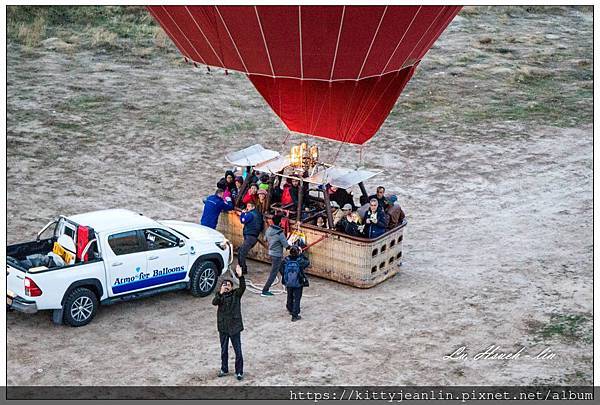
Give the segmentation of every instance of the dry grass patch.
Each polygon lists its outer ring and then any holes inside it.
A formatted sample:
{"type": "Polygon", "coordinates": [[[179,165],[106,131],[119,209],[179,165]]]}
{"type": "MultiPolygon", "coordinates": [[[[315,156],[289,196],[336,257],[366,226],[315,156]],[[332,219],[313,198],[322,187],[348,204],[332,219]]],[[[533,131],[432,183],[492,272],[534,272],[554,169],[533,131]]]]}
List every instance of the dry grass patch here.
{"type": "Polygon", "coordinates": [[[170,47],[172,43],[170,39],[163,29],[161,27],[155,26],[154,29],[153,40],[156,47],[162,50],[164,50],[170,47]]]}
{"type": "Polygon", "coordinates": [[[113,32],[107,30],[101,27],[97,27],[92,29],[92,33],[91,44],[92,47],[97,47],[112,48],[116,47],[117,39],[117,34],[113,32]]]}
{"type": "Polygon", "coordinates": [[[19,23],[17,26],[17,37],[19,41],[25,45],[30,47],[34,47],[38,46],[45,35],[47,26],[45,17],[39,16],[34,19],[32,23],[19,23]]]}

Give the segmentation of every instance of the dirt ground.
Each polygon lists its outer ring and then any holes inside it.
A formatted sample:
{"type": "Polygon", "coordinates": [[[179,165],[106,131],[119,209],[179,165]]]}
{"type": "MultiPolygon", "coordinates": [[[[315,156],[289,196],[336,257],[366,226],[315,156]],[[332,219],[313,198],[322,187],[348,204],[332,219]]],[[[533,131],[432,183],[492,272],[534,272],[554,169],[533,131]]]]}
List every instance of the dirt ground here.
{"type": "MultiPolygon", "coordinates": [[[[592,9],[486,8],[465,8],[425,58],[386,123],[361,152],[364,165],[385,170],[367,188],[385,184],[389,193],[397,194],[408,216],[402,270],[397,276],[370,290],[360,290],[314,277],[302,303],[302,322],[291,323],[281,295],[267,299],[247,291],[243,303],[245,330],[242,335],[247,385],[339,384],[410,385],[592,384],[592,258],[593,242],[592,9]],[[506,353],[525,347],[530,356],[512,360],[473,359],[474,354],[496,344],[506,353]],[[465,345],[470,357],[465,360],[447,360],[444,356],[465,345]],[[532,358],[547,347],[556,355],[550,359],[532,358]]],[[[258,142],[282,152],[301,137],[293,136],[283,145],[287,132],[244,75],[202,70],[183,63],[173,48],[155,51],[151,42],[141,45],[117,38],[113,47],[85,47],[70,32],[57,31],[33,48],[10,40],[7,53],[7,235],[8,243],[33,239],[37,231],[54,216],[115,207],[129,208],[157,219],[199,220],[203,199],[227,167],[223,154],[258,142]]],[[[215,385],[232,383],[215,377],[220,361],[215,309],[208,298],[198,299],[181,292],[101,308],[92,324],[79,328],[52,325],[49,312],[30,315],[8,313],[8,385],[215,385]]],[[[335,163],[355,165],[360,150],[344,145],[335,163]]],[[[266,279],[267,265],[251,262],[250,278],[259,284],[266,279]]],[[[339,144],[320,142],[322,151],[332,157],[338,152],[339,144]]]]}

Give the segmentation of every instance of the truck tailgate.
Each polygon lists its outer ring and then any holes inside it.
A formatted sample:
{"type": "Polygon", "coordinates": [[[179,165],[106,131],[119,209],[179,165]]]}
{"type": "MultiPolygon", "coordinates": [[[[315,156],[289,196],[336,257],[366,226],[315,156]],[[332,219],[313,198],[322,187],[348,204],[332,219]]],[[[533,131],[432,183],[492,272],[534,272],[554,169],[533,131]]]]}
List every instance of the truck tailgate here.
{"type": "Polygon", "coordinates": [[[9,300],[15,296],[25,297],[24,284],[24,280],[26,273],[7,264],[7,304],[9,300]]]}

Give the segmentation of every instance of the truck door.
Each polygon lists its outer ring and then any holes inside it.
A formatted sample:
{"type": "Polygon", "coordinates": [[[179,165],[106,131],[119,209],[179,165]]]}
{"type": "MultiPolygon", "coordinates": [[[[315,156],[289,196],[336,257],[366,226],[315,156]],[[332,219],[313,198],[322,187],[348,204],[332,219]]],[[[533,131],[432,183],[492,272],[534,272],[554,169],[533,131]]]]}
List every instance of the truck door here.
{"type": "Polygon", "coordinates": [[[184,246],[179,246],[180,240],[176,235],[162,228],[152,228],[143,230],[143,234],[147,245],[147,270],[154,286],[168,284],[185,279],[188,270],[188,248],[184,246]]]}
{"type": "Polygon", "coordinates": [[[123,232],[115,233],[108,236],[108,244],[110,248],[106,253],[104,259],[107,266],[108,274],[108,282],[111,295],[116,295],[128,293],[137,290],[145,288],[146,280],[148,278],[147,271],[146,246],[143,236],[143,232],[139,230],[134,230],[123,232]]]}

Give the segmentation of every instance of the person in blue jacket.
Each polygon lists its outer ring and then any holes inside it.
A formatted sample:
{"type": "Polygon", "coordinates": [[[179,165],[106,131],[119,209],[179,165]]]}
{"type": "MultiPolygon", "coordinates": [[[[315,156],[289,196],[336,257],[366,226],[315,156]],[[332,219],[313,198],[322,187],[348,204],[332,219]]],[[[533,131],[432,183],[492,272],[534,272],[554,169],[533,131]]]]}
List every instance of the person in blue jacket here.
{"type": "Polygon", "coordinates": [[[263,218],[256,208],[255,204],[251,201],[246,204],[246,207],[240,215],[240,220],[243,225],[243,235],[244,241],[238,250],[238,264],[242,270],[242,274],[247,274],[247,269],[246,258],[248,253],[254,246],[257,242],[259,236],[263,229],[263,218]]]}
{"type": "Polygon", "coordinates": [[[216,194],[211,195],[204,200],[204,208],[200,223],[205,226],[216,229],[220,213],[224,211],[231,211],[234,207],[231,197],[223,198],[224,189],[218,188],[215,193],[216,194]]]}
{"type": "Polygon", "coordinates": [[[386,232],[386,223],[387,225],[385,214],[383,208],[379,206],[378,198],[371,198],[369,202],[369,208],[366,212],[363,219],[363,223],[365,224],[364,233],[367,238],[376,238],[386,232]]]}

